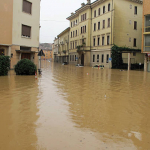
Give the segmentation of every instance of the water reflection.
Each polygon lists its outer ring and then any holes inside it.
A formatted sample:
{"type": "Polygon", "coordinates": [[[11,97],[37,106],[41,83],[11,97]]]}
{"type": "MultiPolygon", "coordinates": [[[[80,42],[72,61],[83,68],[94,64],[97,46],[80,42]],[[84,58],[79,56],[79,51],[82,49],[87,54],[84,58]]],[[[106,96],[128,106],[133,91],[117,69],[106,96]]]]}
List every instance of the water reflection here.
{"type": "Polygon", "coordinates": [[[0,149],[6,150],[13,149],[17,150],[24,149],[36,149],[36,145],[37,139],[35,131],[36,125],[35,123],[38,118],[39,117],[35,114],[38,112],[37,106],[36,108],[38,90],[37,83],[35,80],[34,76],[15,76],[13,71],[11,71],[9,76],[4,77],[0,77],[0,130],[0,149]]]}

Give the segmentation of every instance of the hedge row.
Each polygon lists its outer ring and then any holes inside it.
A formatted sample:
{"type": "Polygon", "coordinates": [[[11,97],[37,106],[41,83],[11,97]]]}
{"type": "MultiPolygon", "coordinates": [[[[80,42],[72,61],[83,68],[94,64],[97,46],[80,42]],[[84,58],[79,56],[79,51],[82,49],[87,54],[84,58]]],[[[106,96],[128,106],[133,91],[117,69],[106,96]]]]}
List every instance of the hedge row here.
{"type": "Polygon", "coordinates": [[[3,76],[7,75],[10,68],[10,57],[8,56],[2,56],[4,55],[0,56],[0,76],[3,76]]]}

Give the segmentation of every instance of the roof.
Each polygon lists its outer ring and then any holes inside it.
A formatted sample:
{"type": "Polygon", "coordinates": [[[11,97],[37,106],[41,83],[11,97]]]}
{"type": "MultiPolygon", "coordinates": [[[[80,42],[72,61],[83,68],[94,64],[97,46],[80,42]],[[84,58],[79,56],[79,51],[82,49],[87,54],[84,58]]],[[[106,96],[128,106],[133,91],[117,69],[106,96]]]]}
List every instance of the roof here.
{"type": "Polygon", "coordinates": [[[67,28],[58,35],[57,37],[59,37],[69,31],[70,31],[70,27],[67,28]]]}
{"type": "MultiPolygon", "coordinates": [[[[90,4],[85,4],[84,6],[79,8],[80,9],[78,9],[74,11],[76,12],[65,19],[70,20],[78,16],[78,14],[90,8],[90,7],[94,7],[98,5],[97,4],[103,3],[104,1],[108,1],[106,0],[97,0],[95,1],[90,4]]],[[[142,4],[143,2],[143,0],[127,0],[130,1],[142,4]]]]}

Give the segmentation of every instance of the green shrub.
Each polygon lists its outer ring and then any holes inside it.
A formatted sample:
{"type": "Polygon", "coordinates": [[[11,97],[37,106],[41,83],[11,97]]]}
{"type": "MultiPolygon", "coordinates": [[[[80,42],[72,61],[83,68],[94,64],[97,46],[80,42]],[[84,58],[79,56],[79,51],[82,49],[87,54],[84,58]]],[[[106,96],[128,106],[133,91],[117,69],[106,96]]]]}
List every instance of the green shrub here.
{"type": "Polygon", "coordinates": [[[10,67],[10,60],[9,56],[2,56],[4,55],[0,56],[0,76],[4,76],[7,75],[10,67]]]}
{"type": "Polygon", "coordinates": [[[37,71],[37,69],[35,65],[31,60],[27,59],[23,59],[21,60],[15,65],[15,69],[16,75],[35,75],[35,71],[37,71]]]}

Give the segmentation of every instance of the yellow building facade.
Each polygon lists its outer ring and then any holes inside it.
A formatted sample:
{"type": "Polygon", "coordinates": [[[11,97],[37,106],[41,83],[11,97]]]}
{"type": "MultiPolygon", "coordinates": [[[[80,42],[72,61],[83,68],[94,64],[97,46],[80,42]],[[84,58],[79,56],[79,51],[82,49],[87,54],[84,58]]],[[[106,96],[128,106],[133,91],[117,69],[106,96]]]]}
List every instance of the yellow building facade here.
{"type": "Polygon", "coordinates": [[[29,59],[35,63],[38,68],[38,55],[37,57],[39,46],[39,32],[40,12],[40,0],[35,1],[33,0],[1,0],[0,3],[0,11],[1,9],[0,16],[1,21],[0,24],[0,56],[3,52],[4,55],[10,56],[11,61],[10,68],[13,69],[17,62],[22,59],[25,58],[29,59]]]}
{"type": "Polygon", "coordinates": [[[150,1],[148,0],[143,0],[143,15],[142,19],[143,17],[142,23],[143,21],[142,30],[142,51],[145,55],[144,66],[144,70],[146,71],[150,71],[150,1]]]}
{"type": "Polygon", "coordinates": [[[42,49],[45,55],[46,56],[41,56],[41,59],[44,60],[48,60],[53,61],[53,51],[51,50],[46,50],[42,49]]]}
{"type": "Polygon", "coordinates": [[[66,29],[57,36],[58,38],[58,56],[57,54],[58,58],[58,62],[62,63],[65,62],[69,62],[69,39],[70,27],[69,27],[66,29]]]}
{"type": "MultiPolygon", "coordinates": [[[[141,40],[142,30],[141,32],[142,26],[142,1],[138,0],[98,0],[92,3],[90,0],[87,0],[87,4],[82,3],[80,8],[73,13],[67,18],[70,22],[69,51],[69,64],[80,64],[89,66],[93,66],[97,64],[99,65],[103,65],[108,68],[112,66],[109,60],[111,60],[111,47],[115,44],[121,47],[128,47],[134,49],[141,49],[141,44],[142,38],[141,40]]],[[[143,54],[139,53],[135,53],[131,52],[130,55],[131,63],[144,63],[144,58],[143,54]]],[[[122,55],[124,64],[128,62],[128,54],[124,53],[122,55]]]]}

